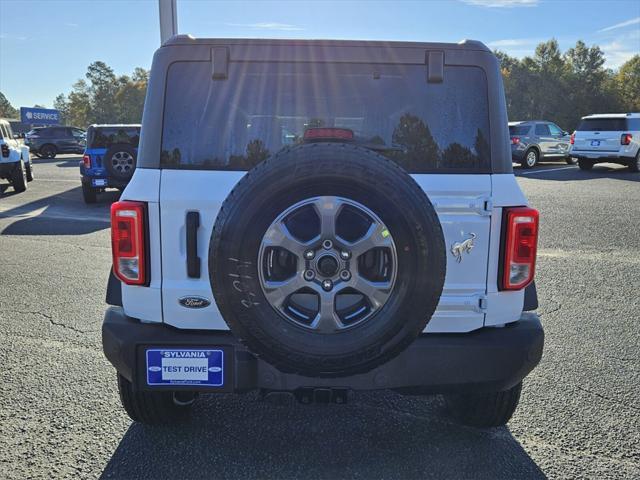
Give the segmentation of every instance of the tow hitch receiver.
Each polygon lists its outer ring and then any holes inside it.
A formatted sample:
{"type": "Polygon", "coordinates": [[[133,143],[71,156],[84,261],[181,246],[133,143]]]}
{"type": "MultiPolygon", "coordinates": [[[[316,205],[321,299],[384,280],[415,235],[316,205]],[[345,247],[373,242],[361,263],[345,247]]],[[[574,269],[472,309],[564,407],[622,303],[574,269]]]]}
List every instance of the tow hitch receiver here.
{"type": "Polygon", "coordinates": [[[261,390],[261,398],[264,400],[276,405],[288,405],[292,403],[294,399],[303,404],[311,404],[315,403],[322,404],[346,404],[349,396],[349,390],[345,388],[325,388],[306,387],[300,388],[293,391],[287,391],[269,390],[265,389],[261,390]]]}

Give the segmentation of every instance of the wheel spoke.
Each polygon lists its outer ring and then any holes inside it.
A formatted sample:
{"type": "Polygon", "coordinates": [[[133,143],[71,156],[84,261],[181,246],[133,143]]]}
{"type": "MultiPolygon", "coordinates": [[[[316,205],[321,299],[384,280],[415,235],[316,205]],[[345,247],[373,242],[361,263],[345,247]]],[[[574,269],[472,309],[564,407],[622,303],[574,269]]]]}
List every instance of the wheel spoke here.
{"type": "Polygon", "coordinates": [[[369,299],[372,307],[375,310],[379,308],[384,304],[390,293],[391,287],[392,285],[390,281],[380,282],[373,282],[366,279],[359,275],[355,275],[348,285],[349,286],[369,299]]]}
{"type": "Polygon", "coordinates": [[[268,229],[264,237],[263,241],[266,246],[277,247],[285,249],[298,257],[301,257],[306,247],[304,243],[297,240],[290,232],[283,222],[276,222],[268,229]]]}
{"type": "Polygon", "coordinates": [[[344,327],[335,310],[335,296],[334,292],[329,292],[319,291],[319,310],[314,320],[311,325],[311,328],[323,333],[332,333],[344,327]]]}
{"type": "Polygon", "coordinates": [[[317,199],[314,203],[315,209],[320,218],[321,228],[321,235],[323,239],[329,239],[333,240],[335,237],[335,225],[337,216],[342,205],[342,202],[337,197],[329,196],[324,196],[317,199]]]}
{"type": "Polygon", "coordinates": [[[353,257],[356,258],[373,248],[380,247],[385,247],[389,248],[392,247],[392,241],[390,233],[384,225],[378,222],[373,222],[363,237],[350,245],[353,257]]]}
{"type": "Polygon", "coordinates": [[[265,295],[272,305],[278,307],[282,307],[286,299],[292,294],[304,287],[306,283],[298,273],[295,276],[287,280],[281,281],[264,281],[265,295]]]}

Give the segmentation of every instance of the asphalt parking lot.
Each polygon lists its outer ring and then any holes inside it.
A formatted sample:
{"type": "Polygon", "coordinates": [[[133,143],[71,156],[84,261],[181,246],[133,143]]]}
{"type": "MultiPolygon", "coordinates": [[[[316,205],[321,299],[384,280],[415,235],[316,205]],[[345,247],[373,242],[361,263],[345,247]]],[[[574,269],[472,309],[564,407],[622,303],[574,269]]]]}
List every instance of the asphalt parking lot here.
{"type": "Polygon", "coordinates": [[[275,406],[260,401],[257,395],[205,397],[196,405],[192,421],[180,427],[143,427],[130,421],[118,403],[114,371],[101,352],[100,331],[110,259],[108,210],[117,193],[102,194],[97,205],[82,204],[77,156],[64,156],[51,160],[34,160],[36,180],[19,196],[4,183],[0,188],[0,245],[0,478],[328,478],[640,478],[640,191],[640,176],[618,166],[597,166],[590,173],[562,164],[545,164],[534,170],[516,172],[531,204],[542,212],[537,282],[547,341],[543,361],[526,381],[520,407],[508,427],[483,431],[457,425],[448,419],[438,398],[405,397],[389,392],[358,394],[347,406],[275,406]]]}

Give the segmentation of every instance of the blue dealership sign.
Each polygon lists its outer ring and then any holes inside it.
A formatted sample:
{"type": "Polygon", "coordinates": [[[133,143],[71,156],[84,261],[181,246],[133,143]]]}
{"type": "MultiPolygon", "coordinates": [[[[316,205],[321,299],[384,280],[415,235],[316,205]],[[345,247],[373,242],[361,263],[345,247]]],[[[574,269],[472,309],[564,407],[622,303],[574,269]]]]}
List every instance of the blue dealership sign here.
{"type": "Polygon", "coordinates": [[[60,121],[60,114],[58,110],[52,109],[21,107],[20,110],[22,123],[31,124],[38,124],[45,125],[58,124],[60,121]]]}

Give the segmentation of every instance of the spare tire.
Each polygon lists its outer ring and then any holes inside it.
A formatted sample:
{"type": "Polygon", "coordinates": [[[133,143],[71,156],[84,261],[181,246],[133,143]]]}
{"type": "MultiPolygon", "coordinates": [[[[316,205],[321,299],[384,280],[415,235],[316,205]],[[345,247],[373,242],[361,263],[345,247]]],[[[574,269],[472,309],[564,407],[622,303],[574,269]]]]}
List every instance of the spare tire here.
{"type": "Polygon", "coordinates": [[[214,226],[209,253],[210,280],[216,302],[228,326],[250,350],[282,371],[320,377],[343,376],[367,371],[395,357],[422,332],[436,309],[442,291],[446,269],[445,247],[441,226],[433,206],[423,191],[409,175],[394,162],[370,150],[348,144],[316,143],[286,149],[256,166],[243,177],[222,205],[214,226]]]}
{"type": "Polygon", "coordinates": [[[136,163],[136,151],[131,145],[125,144],[112,144],[106,152],[103,158],[103,164],[111,177],[121,180],[127,180],[131,178],[135,169],[136,163]]]}

